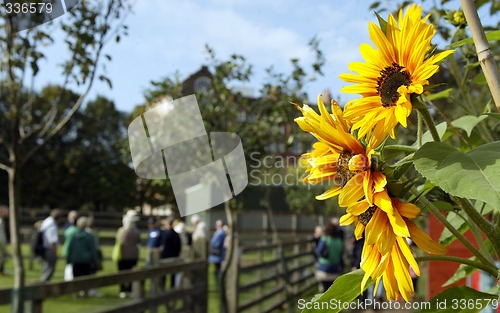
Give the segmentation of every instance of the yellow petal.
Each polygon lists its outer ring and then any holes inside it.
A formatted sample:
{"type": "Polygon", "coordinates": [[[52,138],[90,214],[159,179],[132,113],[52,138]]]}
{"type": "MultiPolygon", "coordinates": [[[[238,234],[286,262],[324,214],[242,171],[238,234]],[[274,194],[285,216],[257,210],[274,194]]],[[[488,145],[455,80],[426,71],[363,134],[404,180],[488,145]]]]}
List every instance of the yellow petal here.
{"type": "Polygon", "coordinates": [[[448,249],[436,242],[411,221],[407,221],[407,225],[410,232],[410,236],[417,246],[423,250],[430,254],[446,254],[448,251],[448,249]]]}
{"type": "Polygon", "coordinates": [[[420,270],[418,265],[414,258],[409,246],[405,238],[397,236],[397,240],[398,244],[401,251],[405,258],[409,264],[413,269],[418,276],[420,276],[420,270]]]}
{"type": "Polygon", "coordinates": [[[360,240],[363,236],[363,233],[365,229],[365,226],[362,224],[357,222],[356,227],[354,232],[356,240],[360,240]]]}
{"type": "Polygon", "coordinates": [[[341,216],[341,218],[339,220],[339,225],[342,226],[346,226],[351,224],[356,221],[357,221],[357,218],[353,215],[348,213],[341,216]]]}
{"type": "Polygon", "coordinates": [[[362,198],[364,194],[363,189],[363,179],[364,173],[359,173],[352,177],[347,183],[344,187],[341,193],[340,193],[338,202],[341,207],[346,207],[355,202],[357,202],[362,198]]]}
{"type": "Polygon", "coordinates": [[[342,191],[342,187],[340,185],[336,185],[323,193],[323,194],[316,196],[316,199],[319,200],[324,200],[336,196],[342,191]]]}
{"type": "Polygon", "coordinates": [[[415,218],[419,216],[421,211],[416,205],[398,200],[399,199],[393,199],[393,204],[394,206],[399,212],[403,217],[410,218],[415,218]]]}

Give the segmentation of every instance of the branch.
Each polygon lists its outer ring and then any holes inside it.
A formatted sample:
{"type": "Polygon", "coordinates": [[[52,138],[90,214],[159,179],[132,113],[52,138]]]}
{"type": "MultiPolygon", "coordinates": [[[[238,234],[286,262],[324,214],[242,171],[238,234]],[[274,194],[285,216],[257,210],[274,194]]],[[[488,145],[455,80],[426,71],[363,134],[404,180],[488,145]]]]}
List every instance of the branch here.
{"type": "Polygon", "coordinates": [[[0,154],[0,169],[7,171],[10,167],[11,162],[4,156],[0,154]]]}
{"type": "MultiPolygon", "coordinates": [[[[93,60],[94,64],[93,69],[90,75],[87,87],[66,115],[58,122],[56,126],[49,131],[47,127],[53,124],[53,120],[54,114],[52,114],[43,129],[40,138],[41,142],[33,147],[30,151],[29,150],[20,162],[20,166],[23,166],[28,159],[42,146],[53,137],[62,130],[63,127],[65,126],[78,110],[81,106],[84,100],[88,94],[95,80],[96,74],[98,70],[99,61],[101,54],[106,42],[106,31],[101,34],[101,35],[97,44],[97,49],[93,60]]],[[[111,0],[108,6],[106,14],[104,16],[104,24],[110,18],[113,10],[115,0],[111,0]]]]}
{"type": "Polygon", "coordinates": [[[498,67],[495,62],[494,57],[488,42],[474,3],[472,0],[460,0],[461,5],[463,10],[473,38],[479,61],[487,82],[498,112],[500,112],[500,73],[498,67]]]}
{"type": "Polygon", "coordinates": [[[470,259],[453,256],[433,255],[434,256],[429,256],[417,257],[414,259],[418,262],[429,261],[444,261],[453,262],[457,263],[464,264],[480,269],[490,274],[495,278],[497,274],[497,269],[493,266],[484,265],[483,263],[470,259]]]}

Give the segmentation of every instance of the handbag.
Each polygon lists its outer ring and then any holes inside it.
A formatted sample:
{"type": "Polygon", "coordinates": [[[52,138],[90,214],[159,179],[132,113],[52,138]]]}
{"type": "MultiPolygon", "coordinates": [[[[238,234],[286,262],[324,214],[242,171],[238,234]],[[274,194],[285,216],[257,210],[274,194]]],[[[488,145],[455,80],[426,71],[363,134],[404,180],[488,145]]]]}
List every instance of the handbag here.
{"type": "Polygon", "coordinates": [[[116,242],[113,248],[112,253],[112,259],[115,263],[121,260],[122,256],[122,244],[118,242],[116,242]]]}

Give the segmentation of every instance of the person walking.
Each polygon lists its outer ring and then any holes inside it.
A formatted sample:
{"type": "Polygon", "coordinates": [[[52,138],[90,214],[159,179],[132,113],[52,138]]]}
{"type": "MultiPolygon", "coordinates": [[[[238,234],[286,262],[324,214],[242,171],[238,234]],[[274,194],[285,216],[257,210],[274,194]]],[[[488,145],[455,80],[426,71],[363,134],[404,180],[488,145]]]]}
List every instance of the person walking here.
{"type": "Polygon", "coordinates": [[[87,226],[88,221],[87,217],[81,217],[77,219],[77,230],[72,237],[68,245],[67,254],[67,258],[68,264],[71,264],[73,269],[73,276],[76,277],[88,275],[92,274],[93,268],[97,262],[97,253],[96,242],[94,236],[85,230],[87,226]]]}
{"type": "MultiPolygon", "coordinates": [[[[179,257],[181,250],[181,240],[179,234],[173,229],[172,225],[172,221],[170,218],[166,218],[163,222],[164,229],[163,233],[162,244],[163,248],[160,255],[160,258],[163,259],[179,257]]],[[[176,274],[171,274],[171,288],[175,287],[175,280],[176,274]]],[[[163,282],[161,286],[164,286],[163,282]]]]}
{"type": "MultiPolygon", "coordinates": [[[[78,219],[78,215],[77,211],[70,211],[67,217],[67,221],[64,226],[64,241],[62,253],[63,257],[68,258],[68,248],[71,240],[74,235],[79,232],[79,228],[75,225],[78,219]]],[[[68,262],[65,267],[64,276],[64,281],[69,281],[74,278],[72,264],[68,262]]]]}
{"type": "Polygon", "coordinates": [[[44,250],[42,256],[42,270],[41,281],[44,282],[49,281],[52,277],[54,273],[57,260],[58,256],[57,251],[59,245],[58,234],[58,228],[64,221],[64,215],[62,210],[58,209],[51,210],[50,216],[43,220],[40,226],[39,230],[43,235],[43,246],[44,250]]]}
{"type": "Polygon", "coordinates": [[[206,223],[202,221],[198,215],[193,215],[191,218],[191,223],[194,228],[194,230],[191,236],[192,238],[192,244],[193,258],[196,259],[200,258],[205,259],[207,258],[207,253],[208,237],[206,223]]]}
{"type": "MultiPolygon", "coordinates": [[[[139,219],[137,212],[129,209],[122,220],[123,226],[119,229],[116,235],[116,243],[119,247],[120,251],[117,261],[118,270],[121,271],[130,269],[136,266],[139,258],[140,233],[136,225],[136,223],[139,219]]],[[[131,283],[120,284],[120,298],[125,298],[132,290],[131,283]]]]}
{"type": "MultiPolygon", "coordinates": [[[[85,226],[85,231],[92,235],[95,241],[96,250],[97,254],[97,261],[92,267],[91,271],[91,275],[94,274],[103,269],[103,255],[102,251],[100,247],[99,237],[94,229],[94,217],[90,215],[87,219],[86,228],[85,226]]],[[[89,290],[88,295],[94,297],[100,297],[101,293],[95,288],[89,290]]]]}
{"type": "Polygon", "coordinates": [[[211,239],[209,247],[209,253],[208,262],[214,264],[214,271],[216,278],[218,288],[219,286],[219,280],[221,264],[225,257],[225,252],[224,243],[226,234],[223,228],[224,224],[222,220],[217,220],[215,223],[215,227],[216,229],[211,239]]]}
{"type": "Polygon", "coordinates": [[[320,239],[315,251],[318,257],[318,261],[316,273],[316,278],[320,284],[320,292],[324,292],[331,286],[333,282],[343,271],[343,262],[342,262],[344,247],[344,242],[336,225],[331,223],[326,226],[324,234],[320,239]]]}
{"type": "Polygon", "coordinates": [[[76,221],[79,215],[78,211],[74,210],[72,210],[68,213],[66,222],[64,223],[63,230],[66,231],[69,227],[74,226],[76,225],[76,221]]]}
{"type": "Polygon", "coordinates": [[[148,236],[146,244],[147,248],[146,265],[153,265],[158,264],[160,257],[160,251],[162,246],[162,242],[163,230],[158,226],[157,221],[155,217],[150,217],[148,220],[148,236]]]}

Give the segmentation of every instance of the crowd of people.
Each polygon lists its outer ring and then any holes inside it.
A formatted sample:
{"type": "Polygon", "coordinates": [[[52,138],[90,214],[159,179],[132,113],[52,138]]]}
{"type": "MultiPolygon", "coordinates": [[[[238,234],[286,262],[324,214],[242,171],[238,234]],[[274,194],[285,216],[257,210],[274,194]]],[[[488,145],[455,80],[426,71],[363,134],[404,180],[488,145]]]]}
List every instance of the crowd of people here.
{"type": "MultiPolygon", "coordinates": [[[[53,276],[60,253],[66,262],[64,274],[64,280],[71,280],[76,277],[94,274],[103,268],[103,256],[98,237],[93,229],[93,217],[81,216],[77,211],[70,211],[67,215],[59,209],[51,210],[50,216],[35,225],[40,235],[43,248],[39,254],[41,261],[41,281],[49,281],[53,276]],[[58,232],[61,225],[65,240],[60,245],[58,232]]],[[[190,217],[191,224],[189,226],[181,219],[149,217],[147,221],[146,257],[145,262],[146,266],[154,266],[162,260],[174,258],[190,259],[205,258],[212,264],[215,275],[218,280],[229,242],[228,229],[220,219],[215,222],[215,231],[209,241],[208,227],[197,214],[190,217]]],[[[314,231],[313,240],[315,244],[316,270],[315,275],[319,285],[320,292],[326,291],[340,275],[347,271],[359,269],[364,239],[356,240],[352,234],[346,234],[337,217],[333,218],[324,226],[317,226],[314,231]]],[[[136,267],[140,259],[141,233],[137,224],[141,217],[135,210],[128,210],[122,219],[122,226],[117,230],[112,254],[112,258],[118,271],[128,270],[136,267]]],[[[7,250],[8,242],[5,219],[8,215],[8,210],[0,206],[0,275],[2,274],[5,260],[8,255],[7,250]]],[[[190,280],[179,273],[162,279],[161,286],[179,287],[190,280]]],[[[131,290],[131,284],[121,284],[120,289],[120,297],[127,297],[131,290]]],[[[97,290],[90,290],[89,295],[98,295],[97,290]]],[[[374,292],[370,290],[364,295],[370,297],[374,292]]],[[[375,292],[375,297],[379,296],[380,292],[375,292]]],[[[416,280],[416,274],[411,277],[416,280]]]]}
{"type": "MultiPolygon", "coordinates": [[[[102,268],[103,254],[93,228],[93,217],[81,216],[77,211],[70,211],[67,215],[59,209],[51,210],[50,215],[35,226],[42,241],[43,248],[39,255],[42,265],[40,281],[49,281],[53,276],[59,256],[59,250],[66,262],[64,276],[64,280],[71,280],[76,277],[94,274],[102,268]],[[58,234],[62,225],[65,242],[60,243],[58,234]]],[[[215,231],[210,241],[206,223],[196,214],[190,217],[191,226],[187,226],[184,221],[167,217],[161,218],[151,217],[147,219],[148,230],[145,244],[146,250],[145,266],[153,266],[166,259],[173,258],[191,259],[196,258],[207,258],[209,263],[213,263],[215,275],[219,276],[221,264],[224,260],[228,237],[226,228],[221,220],[215,221],[215,231]]],[[[136,267],[140,259],[141,233],[137,224],[141,217],[135,210],[128,210],[122,219],[122,226],[116,231],[115,242],[111,256],[119,271],[127,270],[136,267]]],[[[160,285],[174,287],[181,286],[186,278],[180,273],[171,275],[167,281],[165,277],[160,285]]],[[[127,297],[131,291],[131,284],[121,284],[120,289],[120,298],[127,297]]],[[[2,259],[2,251],[0,245],[0,262],[2,259]]]]}

